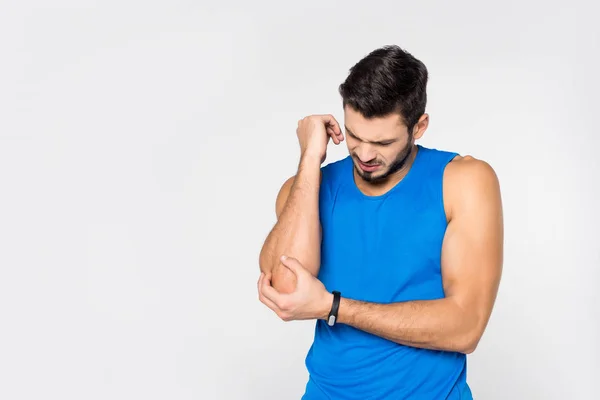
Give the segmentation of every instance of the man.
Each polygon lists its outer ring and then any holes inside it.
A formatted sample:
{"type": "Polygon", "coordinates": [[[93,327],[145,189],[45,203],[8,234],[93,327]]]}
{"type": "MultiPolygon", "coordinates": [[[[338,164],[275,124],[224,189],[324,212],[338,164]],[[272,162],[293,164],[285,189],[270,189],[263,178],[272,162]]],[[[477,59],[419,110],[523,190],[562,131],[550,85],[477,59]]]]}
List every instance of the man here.
{"type": "Polygon", "coordinates": [[[301,153],[297,174],[284,182],[276,201],[277,222],[265,241],[260,257],[259,299],[284,321],[317,319],[314,341],[306,357],[309,379],[303,399],[473,399],[466,379],[466,355],[474,351],[490,318],[501,276],[503,253],[503,222],[500,190],[495,171],[485,162],[471,157],[424,147],[415,143],[426,131],[430,117],[425,112],[428,73],[423,63],[396,46],[386,46],[372,52],[354,66],[339,90],[343,100],[345,135],[332,115],[312,115],[299,121],[297,131],[301,153]],[[349,151],[348,157],[322,167],[330,138],[336,145],[345,140],[349,151]]]}

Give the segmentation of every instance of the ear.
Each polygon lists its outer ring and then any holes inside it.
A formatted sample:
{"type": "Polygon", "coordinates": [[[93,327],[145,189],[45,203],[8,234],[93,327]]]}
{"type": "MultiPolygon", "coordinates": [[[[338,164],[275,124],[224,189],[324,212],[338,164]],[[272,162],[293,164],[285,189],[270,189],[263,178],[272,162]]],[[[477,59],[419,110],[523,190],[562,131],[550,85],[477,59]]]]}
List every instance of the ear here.
{"type": "Polygon", "coordinates": [[[416,125],[414,126],[413,131],[414,132],[413,136],[415,140],[419,139],[422,137],[426,130],[428,126],[429,120],[429,115],[425,112],[420,118],[416,125]]]}

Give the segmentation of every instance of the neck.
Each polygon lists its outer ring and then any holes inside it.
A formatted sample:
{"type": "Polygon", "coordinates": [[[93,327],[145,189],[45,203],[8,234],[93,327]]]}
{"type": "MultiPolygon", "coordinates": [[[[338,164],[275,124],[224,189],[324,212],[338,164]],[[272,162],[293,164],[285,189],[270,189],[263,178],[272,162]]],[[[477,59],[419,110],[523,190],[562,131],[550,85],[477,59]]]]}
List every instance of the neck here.
{"type": "Polygon", "coordinates": [[[399,183],[407,175],[413,164],[418,151],[417,145],[412,145],[409,155],[408,155],[405,163],[402,168],[388,176],[385,180],[374,182],[370,182],[366,181],[357,173],[356,168],[353,168],[353,172],[355,181],[360,190],[367,195],[374,196],[382,195],[399,183]]]}

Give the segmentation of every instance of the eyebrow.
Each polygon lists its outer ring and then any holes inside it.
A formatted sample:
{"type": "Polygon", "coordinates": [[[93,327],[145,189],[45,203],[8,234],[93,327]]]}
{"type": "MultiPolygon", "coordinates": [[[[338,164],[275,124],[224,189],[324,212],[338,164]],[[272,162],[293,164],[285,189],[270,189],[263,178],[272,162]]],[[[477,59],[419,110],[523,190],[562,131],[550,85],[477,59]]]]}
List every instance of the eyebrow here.
{"type": "Polygon", "coordinates": [[[345,125],[344,125],[346,132],[355,138],[361,141],[366,142],[370,142],[370,143],[382,145],[392,143],[396,141],[398,139],[392,139],[377,141],[372,141],[372,142],[361,139],[355,134],[345,125]]]}

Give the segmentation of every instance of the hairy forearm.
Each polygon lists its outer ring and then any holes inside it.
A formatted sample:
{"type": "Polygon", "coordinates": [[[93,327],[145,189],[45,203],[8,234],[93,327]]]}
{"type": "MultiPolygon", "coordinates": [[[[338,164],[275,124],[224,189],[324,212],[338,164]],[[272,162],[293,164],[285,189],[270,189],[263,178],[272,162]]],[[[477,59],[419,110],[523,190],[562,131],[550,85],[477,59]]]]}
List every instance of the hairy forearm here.
{"type": "Polygon", "coordinates": [[[260,255],[260,268],[265,273],[272,272],[272,277],[271,281],[274,288],[281,292],[286,293],[293,291],[296,285],[296,276],[280,263],[280,256],[284,255],[298,259],[313,275],[317,276],[320,265],[320,254],[321,232],[319,216],[320,159],[308,156],[303,156],[300,161],[298,171],[286,202],[277,222],[266,239],[260,255]]]}
{"type": "Polygon", "coordinates": [[[452,298],[446,298],[435,300],[413,301],[385,304],[364,302],[342,298],[340,305],[337,322],[347,324],[359,329],[404,345],[435,350],[453,351],[465,353],[471,353],[478,342],[477,324],[473,317],[462,308],[452,298]]]}

